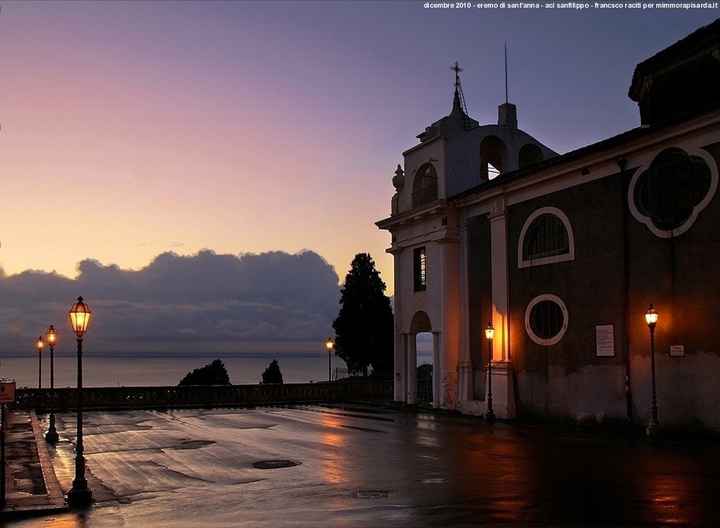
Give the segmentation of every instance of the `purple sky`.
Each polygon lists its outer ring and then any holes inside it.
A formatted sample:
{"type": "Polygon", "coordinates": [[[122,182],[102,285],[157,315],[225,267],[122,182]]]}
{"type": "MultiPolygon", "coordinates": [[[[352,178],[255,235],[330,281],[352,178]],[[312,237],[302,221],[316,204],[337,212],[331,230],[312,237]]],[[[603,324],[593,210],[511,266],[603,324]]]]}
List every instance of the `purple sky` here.
{"type": "Polygon", "coordinates": [[[392,175],[402,151],[415,143],[415,134],[450,110],[452,85],[451,63],[457,59],[464,68],[463,83],[470,114],[482,123],[496,121],[496,109],[503,97],[502,42],[510,41],[510,100],[518,105],[520,127],[561,153],[636,126],[640,120],[635,106],[626,96],[634,64],[719,16],[716,11],[617,12],[428,10],[415,1],[351,2],[57,2],[3,3],[0,15],[0,69],[2,76],[0,171],[3,176],[0,264],[8,275],[32,268],[74,276],[77,263],[88,257],[129,269],[140,269],[166,249],[190,255],[203,248],[229,254],[310,248],[326,258],[342,278],[355,252],[371,251],[392,291],[392,258],[383,252],[390,239],[372,224],[389,213],[392,175]]]}

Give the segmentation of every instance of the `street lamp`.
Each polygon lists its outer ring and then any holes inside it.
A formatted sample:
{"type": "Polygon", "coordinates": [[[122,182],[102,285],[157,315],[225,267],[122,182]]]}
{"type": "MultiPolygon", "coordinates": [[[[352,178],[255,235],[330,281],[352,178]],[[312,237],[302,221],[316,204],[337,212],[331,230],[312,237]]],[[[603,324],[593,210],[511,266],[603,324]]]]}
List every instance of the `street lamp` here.
{"type": "Polygon", "coordinates": [[[325,342],[325,346],[328,352],[328,381],[332,381],[331,370],[331,364],[332,352],[335,346],[335,344],[332,338],[328,337],[325,342]]]}
{"type": "Polygon", "coordinates": [[[493,410],[492,379],[492,366],[493,340],[495,331],[491,320],[485,330],[485,336],[488,342],[488,349],[489,353],[488,360],[488,400],[486,416],[486,420],[489,424],[493,424],[496,418],[493,410]]]}
{"type": "MultiPolygon", "coordinates": [[[[47,332],[46,337],[50,351],[50,382],[51,396],[54,396],[54,347],[57,339],[56,332],[53,325],[50,325],[47,332]]],[[[52,410],[49,417],[49,428],[45,436],[46,441],[51,444],[55,444],[59,438],[55,425],[55,417],[54,410],[52,410]]]]}
{"type": "Polygon", "coordinates": [[[650,347],[651,369],[652,393],[651,416],[646,430],[646,434],[651,437],[656,434],[658,426],[658,413],[656,395],[655,355],[655,344],[654,335],[655,329],[659,316],[658,312],[654,308],[651,303],[648,310],[645,314],[645,319],[649,329],[650,335],[650,347]]]}
{"type": "Polygon", "coordinates": [[[84,303],[82,297],[78,297],[77,301],[71,308],[69,312],[70,324],[77,338],[77,436],[75,454],[75,477],[67,497],[69,505],[73,507],[87,507],[92,501],[92,495],[87,485],[87,481],[85,477],[85,462],[83,444],[82,386],[82,345],[83,337],[89,325],[91,314],[89,307],[84,303]]]}
{"type": "Polygon", "coordinates": [[[42,389],[42,351],[44,344],[41,336],[39,336],[37,340],[36,345],[38,353],[38,389],[42,389]]]}

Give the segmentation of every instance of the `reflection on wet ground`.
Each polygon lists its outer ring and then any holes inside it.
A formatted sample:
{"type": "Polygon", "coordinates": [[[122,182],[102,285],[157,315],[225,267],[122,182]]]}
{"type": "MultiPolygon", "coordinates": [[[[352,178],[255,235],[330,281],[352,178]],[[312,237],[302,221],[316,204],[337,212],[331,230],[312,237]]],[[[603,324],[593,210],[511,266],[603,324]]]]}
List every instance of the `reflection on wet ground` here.
{"type": "MultiPolygon", "coordinates": [[[[347,526],[455,526],[527,524],[628,526],[641,525],[720,525],[720,510],[714,502],[720,488],[720,447],[707,445],[685,449],[658,448],[597,433],[578,433],[548,428],[499,424],[492,428],[472,418],[406,413],[357,405],[331,408],[315,406],[245,410],[196,410],[161,412],[88,413],[86,420],[89,479],[98,503],[84,515],[67,514],[17,523],[23,527],[96,527],[347,526]],[[289,461],[267,470],[255,466],[261,461],[289,461]]],[[[65,489],[72,480],[72,418],[60,416],[62,440],[53,454],[58,479],[65,489]]]]}

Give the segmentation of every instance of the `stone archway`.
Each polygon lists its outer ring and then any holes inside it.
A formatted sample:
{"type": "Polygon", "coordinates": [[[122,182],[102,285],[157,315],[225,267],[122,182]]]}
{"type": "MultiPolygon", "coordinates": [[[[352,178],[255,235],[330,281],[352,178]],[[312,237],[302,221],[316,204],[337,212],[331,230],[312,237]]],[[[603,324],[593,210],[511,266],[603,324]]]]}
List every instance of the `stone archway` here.
{"type": "Polygon", "coordinates": [[[426,312],[422,311],[418,311],[413,317],[410,327],[410,334],[416,334],[422,332],[432,332],[432,326],[429,318],[426,312]]]}
{"type": "Polygon", "coordinates": [[[542,151],[539,146],[529,143],[521,147],[518,154],[518,165],[520,169],[522,169],[530,165],[538,163],[543,160],[543,156],[542,151]]]}
{"type": "Polygon", "coordinates": [[[406,382],[405,386],[406,390],[405,401],[410,404],[417,404],[419,399],[427,403],[431,402],[435,407],[440,404],[439,395],[439,347],[438,332],[434,331],[429,317],[425,311],[417,311],[412,320],[406,342],[406,382]],[[424,333],[432,333],[432,372],[430,380],[418,380],[418,358],[417,335],[424,333]],[[420,393],[421,398],[417,398],[420,393]]]}

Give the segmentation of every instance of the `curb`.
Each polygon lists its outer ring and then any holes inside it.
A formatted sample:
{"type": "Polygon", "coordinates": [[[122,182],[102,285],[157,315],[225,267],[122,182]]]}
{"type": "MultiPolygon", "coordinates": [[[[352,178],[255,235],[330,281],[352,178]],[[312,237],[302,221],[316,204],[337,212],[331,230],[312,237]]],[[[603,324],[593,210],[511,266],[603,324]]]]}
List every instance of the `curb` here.
{"type": "Polygon", "coordinates": [[[40,516],[45,516],[70,511],[59,483],[56,477],[43,435],[40,424],[34,411],[29,414],[39,462],[42,473],[49,504],[26,506],[15,506],[8,504],[5,509],[0,510],[0,521],[7,521],[40,516]]]}

